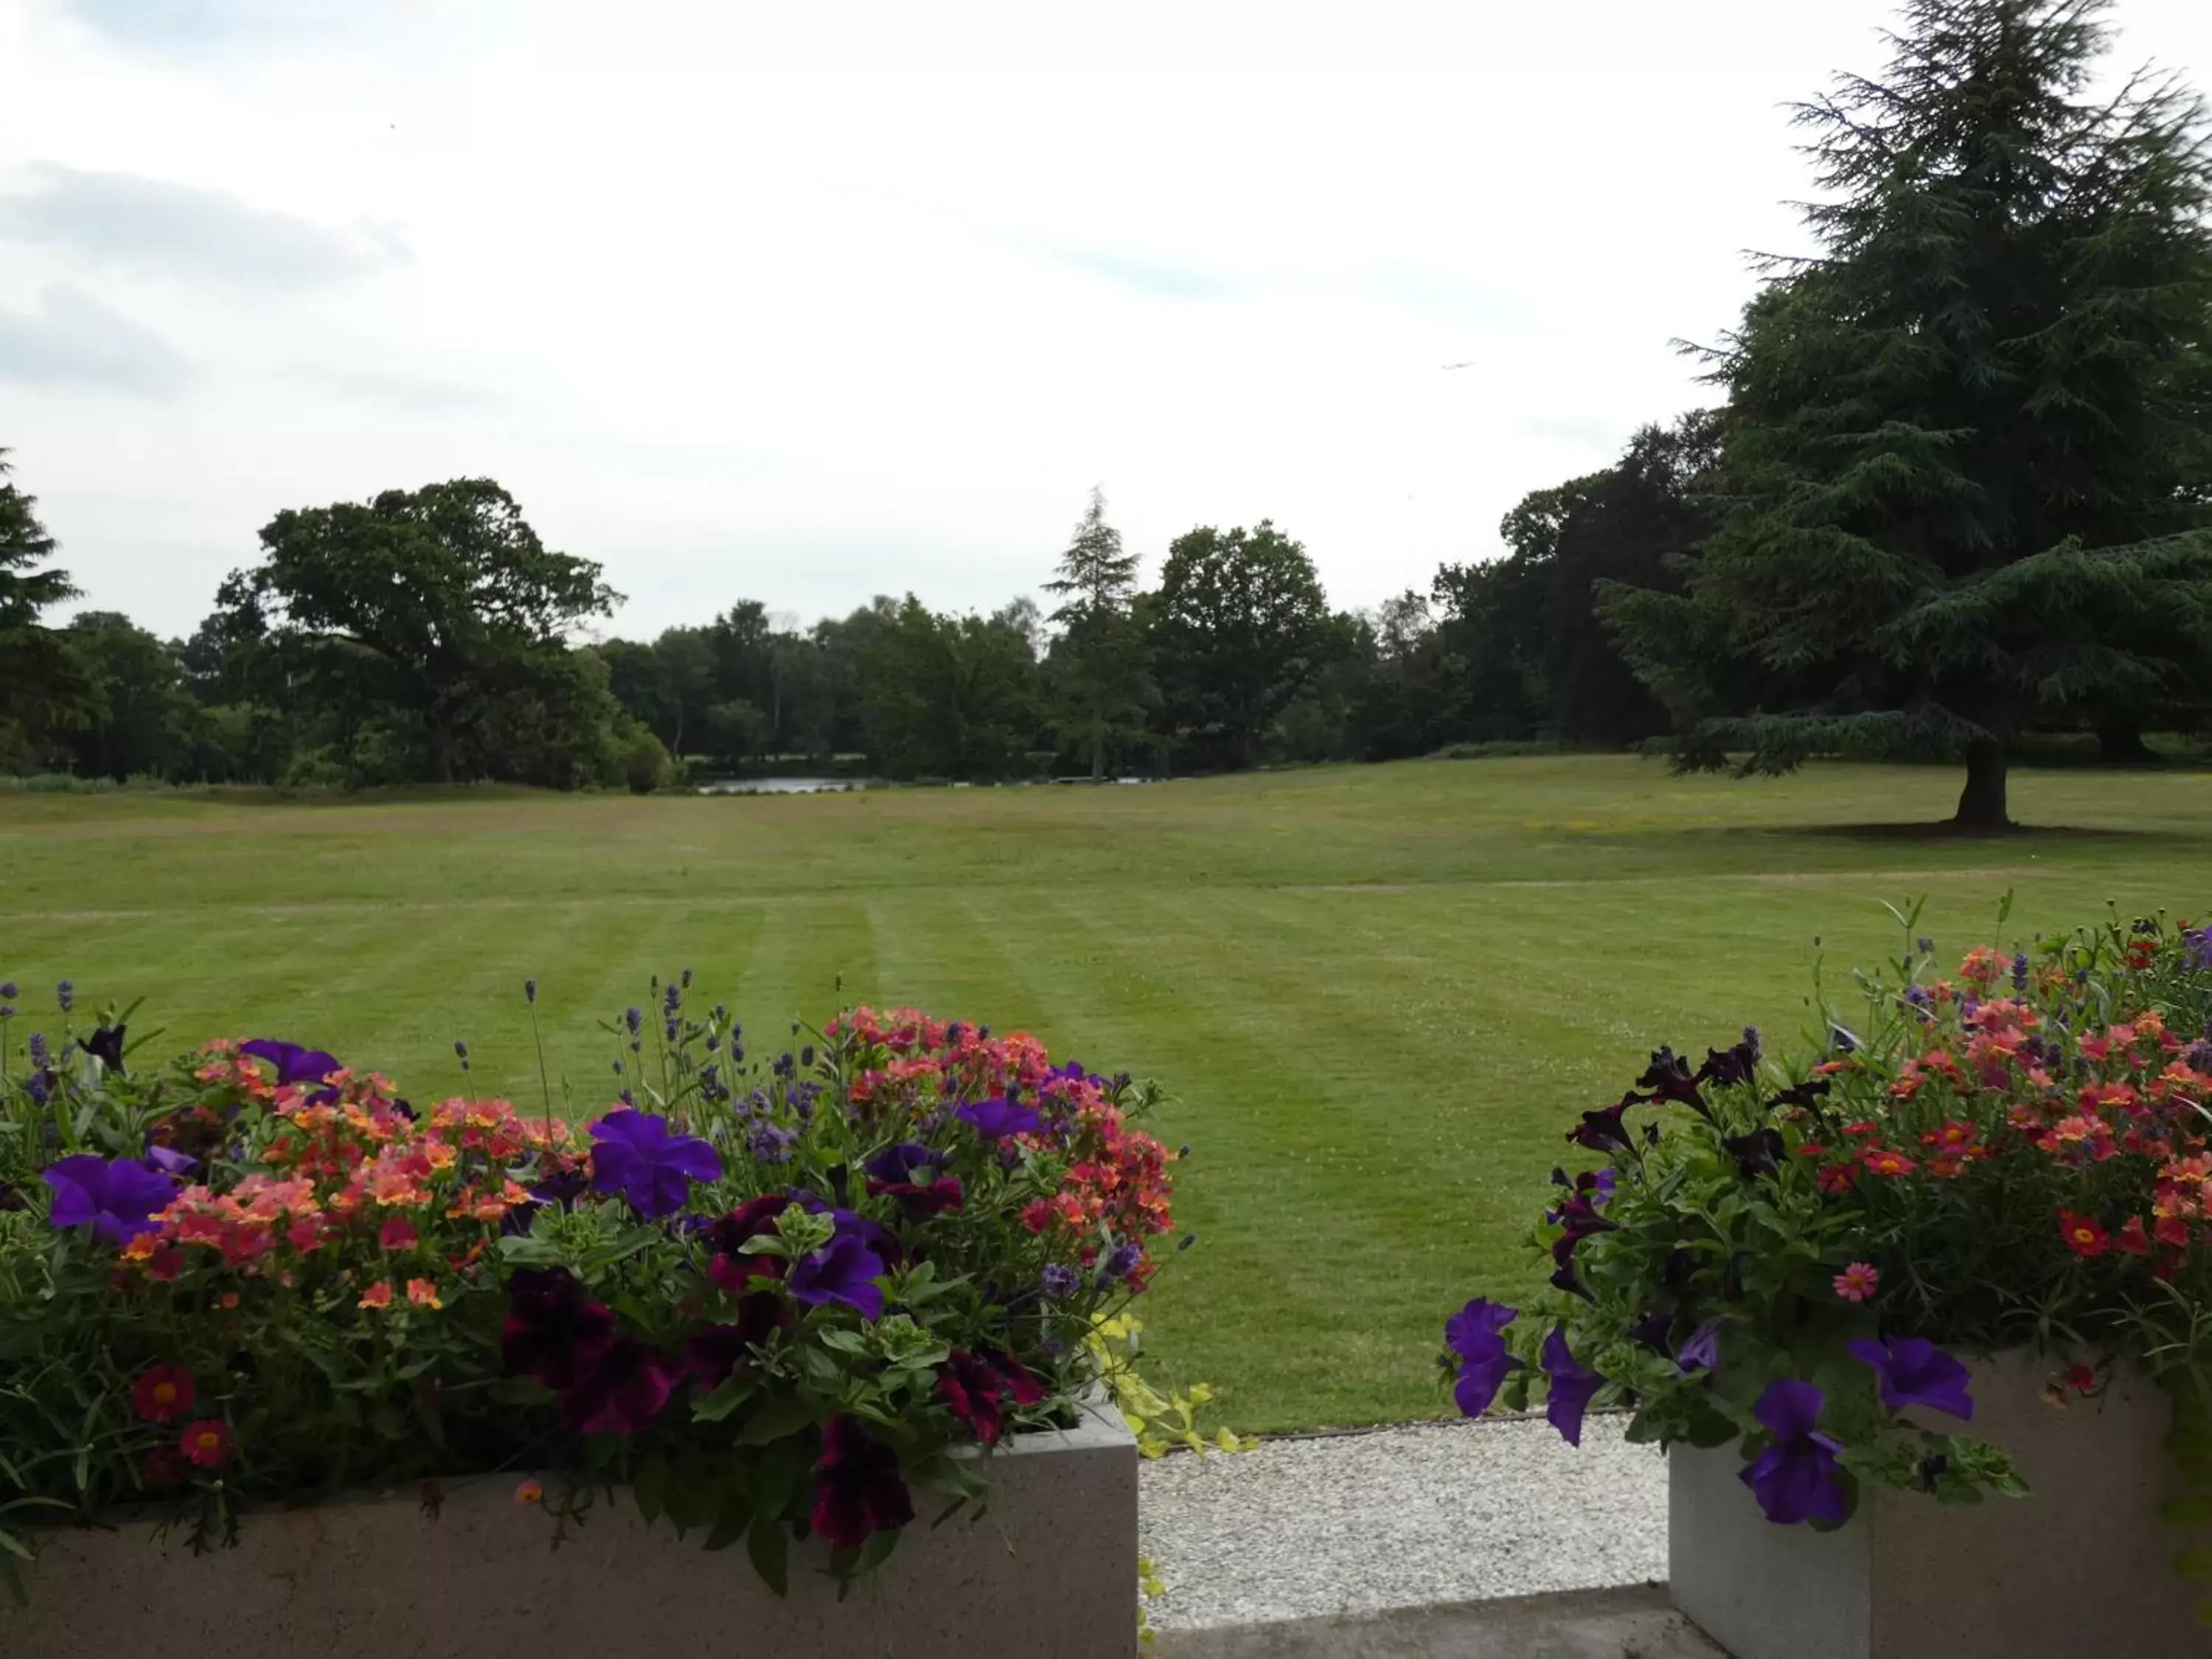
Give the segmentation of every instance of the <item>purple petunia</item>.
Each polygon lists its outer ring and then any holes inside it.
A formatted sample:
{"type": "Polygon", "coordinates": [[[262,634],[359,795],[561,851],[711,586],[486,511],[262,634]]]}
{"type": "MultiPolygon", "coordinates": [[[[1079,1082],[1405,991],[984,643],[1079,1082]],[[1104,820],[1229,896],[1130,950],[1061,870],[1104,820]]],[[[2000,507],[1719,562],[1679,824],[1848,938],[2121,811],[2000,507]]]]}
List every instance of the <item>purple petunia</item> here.
{"type": "Polygon", "coordinates": [[[1518,1310],[1477,1297],[1449,1321],[1444,1330],[1447,1346],[1462,1361],[1454,1397],[1465,1417],[1480,1417],[1491,1407],[1509,1371],[1522,1364],[1509,1352],[1502,1333],[1518,1316],[1518,1310]]]}
{"type": "Polygon", "coordinates": [[[793,1299],[813,1307],[836,1302],[854,1309],[866,1319],[873,1321],[882,1315],[884,1299],[882,1289],[873,1281],[886,1271],[883,1259],[864,1237],[860,1229],[842,1224],[829,1244],[794,1262],[785,1282],[793,1299]]]}
{"type": "Polygon", "coordinates": [[[602,1194],[619,1194],[641,1218],[656,1220],[681,1210],[689,1200],[691,1182],[716,1181],[722,1176],[722,1162],[712,1146],[702,1139],[671,1133],[668,1120],[625,1108],[602,1117],[592,1127],[593,1188],[602,1194]]]}
{"type": "Polygon", "coordinates": [[[1875,1371],[1884,1407],[1893,1413],[1917,1405],[1970,1421],[1973,1414],[1973,1402],[1968,1391],[1969,1375],[1964,1364],[1925,1339],[1907,1337],[1879,1341],[1864,1338],[1847,1344],[1849,1352],[1875,1371]]]}
{"type": "Polygon", "coordinates": [[[269,1039],[253,1039],[240,1045],[240,1053],[271,1062],[277,1069],[277,1085],[322,1084],[331,1073],[343,1069],[340,1061],[326,1052],[310,1049],[288,1042],[269,1039]]]}
{"type": "Polygon", "coordinates": [[[940,1155],[917,1143],[907,1142],[887,1146],[871,1157],[864,1166],[868,1192],[872,1194],[895,1197],[906,1220],[916,1223],[948,1210],[957,1211],[964,1206],[964,1191],[959,1178],[944,1174],[940,1155]]]}
{"type": "Polygon", "coordinates": [[[1771,1523],[1796,1524],[1811,1519],[1840,1524],[1849,1517],[1849,1497],[1840,1480],[1839,1443],[1815,1429],[1826,1400],[1820,1388],[1804,1382],[1783,1378],[1770,1383],[1753,1411],[1771,1437],[1770,1444],[1741,1472],[1740,1477],[1751,1489],[1771,1523]]]}
{"type": "Polygon", "coordinates": [[[1601,1375],[1575,1360],[1566,1343],[1564,1324],[1556,1326],[1544,1343],[1541,1358],[1549,1384],[1546,1418],[1571,1445],[1579,1447],[1582,1425],[1591,1398],[1604,1382],[1601,1375]]]}
{"type": "Polygon", "coordinates": [[[177,1183],[153,1164],[137,1160],[106,1160],[92,1154],[81,1154],[63,1159],[41,1172],[53,1195],[48,1219],[56,1228],[89,1224],[99,1233],[119,1244],[155,1227],[152,1217],[169,1206],[177,1196],[177,1183]]]}
{"type": "Polygon", "coordinates": [[[1040,1115],[1035,1107],[1024,1105],[1008,1096],[963,1105],[956,1109],[954,1115],[974,1127],[981,1139],[999,1142],[1014,1135],[1034,1133],[1040,1130],[1040,1115]]]}
{"type": "Polygon", "coordinates": [[[1717,1369],[1720,1362],[1718,1338],[1725,1319],[1717,1316],[1701,1324],[1676,1353],[1678,1370],[1685,1374],[1699,1368],[1711,1371],[1717,1369]]]}

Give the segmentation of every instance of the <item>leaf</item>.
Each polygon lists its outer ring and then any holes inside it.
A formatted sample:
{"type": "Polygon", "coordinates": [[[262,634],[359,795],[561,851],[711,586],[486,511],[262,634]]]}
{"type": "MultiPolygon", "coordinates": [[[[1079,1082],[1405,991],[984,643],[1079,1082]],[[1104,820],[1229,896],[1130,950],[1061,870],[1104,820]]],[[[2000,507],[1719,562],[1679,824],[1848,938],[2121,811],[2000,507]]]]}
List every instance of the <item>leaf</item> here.
{"type": "Polygon", "coordinates": [[[720,1385],[709,1395],[695,1401],[692,1409],[694,1421],[708,1423],[723,1421],[754,1395],[757,1389],[757,1382],[750,1377],[732,1376],[720,1385]]]}
{"type": "Polygon", "coordinates": [[[718,1552],[726,1549],[747,1535],[754,1517],[754,1506],[741,1489],[732,1487],[724,1501],[704,1544],[708,1552],[718,1552]]]}
{"type": "Polygon", "coordinates": [[[2191,1528],[2212,1526],[2212,1494],[2170,1497],[2161,1506],[2161,1516],[2166,1524],[2179,1528],[2191,1528]]]}
{"type": "Polygon", "coordinates": [[[2177,1574],[2190,1583],[2212,1584],[2212,1549],[2197,1548],[2178,1553],[2173,1558],[2173,1568],[2177,1574]]]}
{"type": "Polygon", "coordinates": [[[892,1554],[903,1534],[902,1528],[888,1528],[873,1532],[858,1553],[854,1571],[855,1577],[866,1574],[879,1567],[892,1554]]]}
{"type": "Polygon", "coordinates": [[[752,1565],[768,1588],[780,1598],[788,1595],[788,1531],[776,1516],[764,1513],[756,1515],[746,1532],[746,1548],[752,1565]]]}
{"type": "Polygon", "coordinates": [[[772,1400],[749,1420],[738,1433],[738,1443],[745,1445],[765,1445],[780,1440],[814,1424],[817,1419],[816,1407],[804,1399],[772,1400]]]}

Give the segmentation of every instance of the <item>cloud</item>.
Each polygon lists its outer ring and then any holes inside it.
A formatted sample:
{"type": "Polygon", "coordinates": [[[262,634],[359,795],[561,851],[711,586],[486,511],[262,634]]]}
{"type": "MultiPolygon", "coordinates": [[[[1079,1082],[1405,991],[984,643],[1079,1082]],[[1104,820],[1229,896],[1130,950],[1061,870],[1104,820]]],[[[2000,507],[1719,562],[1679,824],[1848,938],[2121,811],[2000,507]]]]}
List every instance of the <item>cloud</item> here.
{"type": "Polygon", "coordinates": [[[483,389],[401,372],[364,371],[328,367],[306,367],[295,369],[283,378],[304,390],[350,402],[422,414],[493,408],[501,402],[496,394],[483,389]]]}
{"type": "Polygon", "coordinates": [[[1055,262],[1120,285],[1150,298],[1183,301],[1213,301],[1234,297],[1238,286],[1218,274],[1193,267],[1157,263],[1104,249],[1064,247],[1033,249],[1055,262]]]}
{"type": "Polygon", "coordinates": [[[58,10],[122,46],[162,52],[189,51],[235,44],[242,38],[265,40],[314,33],[327,24],[327,17],[318,19],[313,6],[280,0],[60,0],[58,10]]]}
{"type": "Polygon", "coordinates": [[[160,398],[173,397],[196,377],[192,365],[164,341],[70,284],[45,289],[37,308],[27,313],[0,308],[0,379],[37,384],[89,384],[160,398]]]}
{"type": "Polygon", "coordinates": [[[85,172],[46,163],[32,169],[43,189],[0,199],[0,235],[62,251],[96,263],[192,279],[240,291],[295,291],[325,287],[411,258],[406,246],[390,231],[337,232],[290,214],[253,207],[227,193],[131,174],[85,172]]]}

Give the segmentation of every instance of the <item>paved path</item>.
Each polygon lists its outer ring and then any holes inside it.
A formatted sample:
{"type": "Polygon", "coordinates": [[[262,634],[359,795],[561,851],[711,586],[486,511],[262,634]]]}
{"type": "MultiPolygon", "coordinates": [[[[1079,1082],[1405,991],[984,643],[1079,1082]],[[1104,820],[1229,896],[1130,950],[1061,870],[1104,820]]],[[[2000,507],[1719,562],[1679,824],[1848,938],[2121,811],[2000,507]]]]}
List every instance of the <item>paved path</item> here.
{"type": "Polygon", "coordinates": [[[1662,1459],[1620,1438],[1622,1418],[1592,1416],[1577,1451],[1540,1419],[1425,1425],[1322,1438],[1273,1440],[1245,1455],[1164,1458],[1142,1468],[1141,1544],[1168,1587],[1147,1611],[1161,1632],[1436,1608],[1492,1598],[1655,1583],[1666,1577],[1666,1494],[1662,1459]]]}

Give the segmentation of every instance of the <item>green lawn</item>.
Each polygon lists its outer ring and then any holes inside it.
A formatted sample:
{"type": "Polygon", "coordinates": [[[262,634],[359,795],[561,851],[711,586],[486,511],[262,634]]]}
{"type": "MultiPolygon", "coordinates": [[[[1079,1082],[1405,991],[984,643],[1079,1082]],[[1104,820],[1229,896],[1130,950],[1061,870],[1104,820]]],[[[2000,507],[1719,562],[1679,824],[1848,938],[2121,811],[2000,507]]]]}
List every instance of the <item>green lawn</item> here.
{"type": "Polygon", "coordinates": [[[67,973],[87,1003],[138,996],[177,1045],[222,1033],[283,1035],[383,1067],[418,1096],[456,1084],[453,1039],[472,1045],[477,1082],[535,1099],[538,1085],[520,983],[534,974],[555,1068],[586,1100],[608,1091],[611,1045],[594,1023],[645,997],[646,976],[684,967],[752,1021],[757,1051],[796,1015],[819,1020],[844,999],[904,1003],[1040,1033],[1060,1055],[1158,1077],[1174,1093],[1159,1132],[1195,1149],[1181,1174],[1179,1213],[1200,1236],[1151,1298],[1156,1356],[1172,1375],[1224,1384],[1238,1425],[1267,1429],[1433,1415],[1449,1407],[1432,1365],[1443,1316],[1472,1292],[1516,1292],[1533,1278],[1517,1245],[1575,1111],[1616,1097],[1653,1043],[1720,1044],[1748,1021],[1778,1035],[1802,1029],[1817,933],[1833,966],[1863,961],[1895,944],[1880,900],[1931,895],[1926,928],[1949,951],[1991,936],[1999,895],[2019,896],[2007,938],[2124,908],[2212,909],[2212,776],[2191,773],[2033,772],[2015,777],[2014,813],[2063,830],[1983,844],[1855,832],[1838,825],[1942,817],[1958,786],[1945,771],[1822,767],[1784,782],[1681,779],[1629,757],[1412,763],[1106,789],[912,791],[822,798],[617,799],[487,795],[355,805],[0,794],[0,973],[27,988],[14,1039],[50,1019],[44,985],[67,973]]]}

